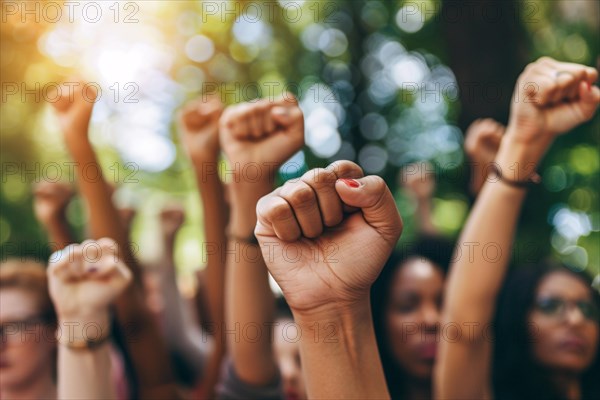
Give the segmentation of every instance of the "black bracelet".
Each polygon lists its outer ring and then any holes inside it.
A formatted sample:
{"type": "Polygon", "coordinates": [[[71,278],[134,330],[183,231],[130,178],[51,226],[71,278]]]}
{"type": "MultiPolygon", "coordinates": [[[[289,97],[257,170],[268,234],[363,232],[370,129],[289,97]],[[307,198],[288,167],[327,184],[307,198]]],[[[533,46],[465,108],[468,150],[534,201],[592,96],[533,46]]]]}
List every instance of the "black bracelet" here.
{"type": "Polygon", "coordinates": [[[542,179],[538,173],[534,172],[524,181],[511,180],[502,175],[502,173],[498,165],[494,163],[490,164],[491,172],[498,177],[499,180],[510,186],[518,188],[526,188],[535,185],[540,184],[542,179]]]}

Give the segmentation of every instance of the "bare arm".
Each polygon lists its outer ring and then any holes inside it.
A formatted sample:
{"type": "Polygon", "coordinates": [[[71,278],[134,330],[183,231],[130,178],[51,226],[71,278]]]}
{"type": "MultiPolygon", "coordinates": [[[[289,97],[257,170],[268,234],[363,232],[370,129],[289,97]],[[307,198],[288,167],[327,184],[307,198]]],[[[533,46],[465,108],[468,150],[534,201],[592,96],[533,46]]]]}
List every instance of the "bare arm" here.
{"type": "Polygon", "coordinates": [[[117,248],[114,242],[108,239],[102,239],[97,242],[88,241],[78,245],[71,246],[59,253],[55,253],[51,258],[48,273],[50,293],[56,309],[60,326],[58,358],[58,399],[109,399],[116,398],[116,392],[112,380],[108,335],[110,334],[109,321],[109,305],[124,290],[131,280],[130,270],[117,258],[117,248]],[[93,348],[82,346],[85,341],[100,340],[93,348]],[[85,329],[91,326],[95,329],[85,329]]]}
{"type": "MultiPolygon", "coordinates": [[[[79,191],[84,199],[89,215],[90,231],[92,238],[109,237],[119,245],[120,256],[132,271],[134,285],[130,285],[116,301],[116,315],[120,325],[128,332],[135,326],[136,336],[125,341],[134,366],[141,396],[149,395],[162,396],[176,396],[166,350],[159,332],[143,300],[139,267],[132,255],[126,231],[122,225],[118,212],[111,200],[111,190],[102,177],[102,172],[88,137],[88,128],[96,93],[83,94],[76,90],[71,101],[66,95],[54,104],[64,135],[67,147],[75,164],[75,169],[79,191]],[[154,349],[149,353],[148,348],[154,349]]],[[[93,90],[93,86],[88,86],[88,91],[93,90]]]]}
{"type": "Polygon", "coordinates": [[[480,191],[487,178],[487,174],[490,170],[490,165],[494,162],[506,127],[492,119],[488,118],[489,119],[477,120],[472,123],[467,130],[464,146],[465,152],[469,158],[471,167],[471,173],[470,190],[473,195],[477,195],[480,191]]]}
{"type": "Polygon", "coordinates": [[[207,281],[206,290],[211,323],[214,328],[214,345],[209,358],[203,383],[204,391],[201,396],[212,397],[221,371],[221,363],[226,350],[226,341],[222,329],[225,322],[225,263],[224,250],[227,245],[225,229],[227,225],[228,211],[225,201],[224,188],[218,174],[219,152],[220,154],[218,123],[223,110],[223,106],[217,97],[194,100],[185,107],[180,116],[180,126],[183,136],[183,143],[194,168],[197,185],[201,198],[203,213],[205,240],[202,251],[207,255],[207,262],[205,276],[207,281]]]}
{"type": "Polygon", "coordinates": [[[226,320],[228,329],[240,332],[252,332],[251,327],[259,327],[261,335],[254,341],[242,334],[237,338],[232,334],[228,334],[228,346],[236,373],[246,383],[259,386],[273,382],[278,373],[272,348],[270,324],[274,317],[274,297],[269,287],[267,269],[258,247],[250,242],[256,222],[256,204],[261,196],[269,193],[272,189],[277,168],[303,146],[304,135],[302,114],[295,100],[281,100],[274,101],[262,100],[255,103],[245,103],[230,107],[225,111],[220,124],[220,139],[231,169],[235,170],[231,190],[231,205],[230,236],[228,246],[226,288],[226,320]]]}
{"type": "Polygon", "coordinates": [[[369,290],[401,234],[402,222],[391,194],[382,178],[373,176],[362,177],[362,170],[352,162],[345,161],[338,164],[346,167],[346,173],[342,174],[334,168],[308,171],[300,180],[287,182],[283,187],[262,198],[257,206],[258,222],[255,231],[271,274],[280,285],[302,333],[299,342],[304,374],[309,398],[333,398],[380,399],[389,397],[376,343],[369,300],[369,290]],[[302,257],[292,260],[286,254],[286,246],[302,257]],[[344,215],[344,207],[353,207],[354,212],[344,215]],[[336,249],[333,256],[328,249],[336,249]]]}
{"type": "MultiPolygon", "coordinates": [[[[443,323],[455,323],[462,327],[474,327],[473,335],[464,335],[457,342],[441,341],[436,368],[435,384],[436,398],[488,398],[492,396],[491,379],[492,345],[483,334],[495,311],[496,301],[509,264],[512,244],[520,211],[526,192],[524,188],[516,188],[503,181],[488,181],[481,190],[458,243],[456,260],[452,266],[447,288],[443,323]],[[486,252],[486,246],[495,248],[499,254],[493,258],[486,252]]],[[[600,99],[600,89],[588,85],[598,77],[594,69],[574,64],[562,63],[549,59],[543,58],[527,67],[517,82],[511,110],[510,122],[496,158],[497,165],[505,179],[524,181],[530,176],[556,136],[571,129],[592,117],[600,99]]]]}
{"type": "Polygon", "coordinates": [[[69,184],[58,182],[42,182],[34,188],[34,209],[36,217],[46,230],[48,234],[49,243],[53,251],[59,250],[74,242],[73,238],[66,219],[66,209],[70,200],[74,194],[69,184]]]}

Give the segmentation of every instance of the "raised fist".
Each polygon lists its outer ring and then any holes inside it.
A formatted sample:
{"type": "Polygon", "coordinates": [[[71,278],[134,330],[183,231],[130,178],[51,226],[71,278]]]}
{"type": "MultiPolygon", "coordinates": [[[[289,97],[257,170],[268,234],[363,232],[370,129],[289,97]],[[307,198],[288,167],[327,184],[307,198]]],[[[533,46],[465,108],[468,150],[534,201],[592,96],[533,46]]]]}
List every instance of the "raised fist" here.
{"type": "Polygon", "coordinates": [[[302,148],[304,141],[304,126],[303,115],[296,100],[291,94],[287,93],[282,98],[275,100],[262,99],[252,103],[243,103],[228,107],[225,111],[220,121],[220,138],[222,148],[234,170],[238,179],[243,174],[244,168],[250,163],[259,168],[263,177],[271,179],[267,172],[275,172],[277,167],[302,148]]]}
{"type": "Polygon", "coordinates": [[[69,184],[61,182],[56,182],[42,181],[34,187],[33,193],[34,195],[34,211],[38,220],[45,225],[47,225],[63,217],[66,209],[70,201],[74,194],[73,190],[69,184]]]}
{"type": "Polygon", "coordinates": [[[184,222],[185,218],[185,213],[183,208],[179,205],[170,205],[162,209],[160,213],[160,218],[161,228],[164,234],[169,237],[173,237],[177,232],[180,228],[184,222]]]}
{"type": "Polygon", "coordinates": [[[182,141],[186,152],[193,162],[213,161],[217,159],[219,154],[219,119],[223,111],[223,104],[217,96],[211,96],[206,98],[202,97],[188,103],[179,114],[179,124],[182,135],[182,141]]]}
{"type": "Polygon", "coordinates": [[[52,103],[57,115],[61,129],[65,135],[87,135],[90,120],[94,104],[97,100],[98,92],[96,85],[81,81],[74,81],[60,85],[57,100],[52,103]]]}
{"type": "Polygon", "coordinates": [[[472,163],[473,178],[472,176],[471,191],[474,193],[478,193],[486,179],[485,172],[488,171],[488,166],[494,161],[502,140],[505,130],[505,126],[490,118],[476,120],[472,123],[467,130],[464,145],[465,152],[472,163]]]}
{"type": "Polygon", "coordinates": [[[527,143],[545,138],[551,141],[555,135],[567,132],[592,117],[600,101],[600,89],[592,85],[599,75],[596,69],[578,64],[560,62],[547,57],[543,57],[533,63],[529,64],[518,79],[512,101],[509,125],[509,131],[517,139],[527,143]]]}
{"type": "Polygon", "coordinates": [[[106,315],[110,304],[123,292],[132,279],[132,275],[129,269],[118,257],[117,243],[110,239],[104,238],[97,241],[88,240],[80,244],[68,246],[64,249],[56,252],[50,257],[48,270],[49,292],[60,320],[89,320],[106,315]]]}
{"type": "Polygon", "coordinates": [[[288,182],[260,200],[257,206],[257,222],[255,234],[260,244],[264,259],[272,275],[282,289],[288,303],[295,312],[308,313],[328,308],[350,307],[357,302],[363,302],[368,296],[371,285],[379,274],[402,232],[402,222],[391,193],[383,180],[376,176],[363,177],[363,171],[354,163],[347,161],[335,162],[326,169],[314,169],[304,174],[300,179],[288,182]],[[346,214],[343,209],[355,211],[346,214]]]}
{"type": "Polygon", "coordinates": [[[471,160],[480,164],[487,164],[493,162],[501,142],[505,129],[503,125],[496,121],[490,118],[476,120],[472,123],[467,130],[464,146],[466,154],[471,160]]]}
{"type": "Polygon", "coordinates": [[[425,162],[421,162],[408,165],[401,170],[400,173],[401,185],[411,192],[415,196],[417,200],[421,200],[423,201],[431,199],[435,191],[436,185],[435,176],[433,172],[433,166],[429,163],[425,162]]]}

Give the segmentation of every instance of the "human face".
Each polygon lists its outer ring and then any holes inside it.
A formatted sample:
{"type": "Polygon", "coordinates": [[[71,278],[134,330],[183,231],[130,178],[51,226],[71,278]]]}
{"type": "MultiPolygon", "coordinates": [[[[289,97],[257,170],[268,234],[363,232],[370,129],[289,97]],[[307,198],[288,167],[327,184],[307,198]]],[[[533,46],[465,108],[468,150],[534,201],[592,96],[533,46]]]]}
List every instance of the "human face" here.
{"type": "Polygon", "coordinates": [[[299,333],[292,319],[278,319],[275,327],[274,338],[275,353],[277,360],[283,383],[284,394],[286,400],[302,400],[307,398],[302,372],[298,339],[299,339],[299,333]]]}
{"type": "Polygon", "coordinates": [[[404,262],[395,272],[386,308],[385,315],[386,332],[394,359],[409,376],[419,379],[430,379],[431,377],[437,350],[437,335],[439,328],[441,308],[444,284],[444,278],[442,270],[426,259],[420,258],[414,258],[404,262]]]}
{"type": "Polygon", "coordinates": [[[53,368],[53,352],[55,348],[54,333],[54,328],[44,323],[41,317],[33,294],[25,290],[16,288],[7,288],[0,290],[0,323],[2,332],[0,358],[0,391],[13,391],[33,384],[36,380],[48,378],[45,374],[52,374],[53,368]]]}
{"type": "Polygon", "coordinates": [[[595,358],[598,347],[599,334],[598,311],[597,306],[593,301],[590,287],[579,278],[567,272],[552,272],[542,279],[537,291],[535,303],[529,315],[529,328],[532,339],[532,356],[537,363],[551,370],[577,374],[584,372],[591,364],[595,358]]]}

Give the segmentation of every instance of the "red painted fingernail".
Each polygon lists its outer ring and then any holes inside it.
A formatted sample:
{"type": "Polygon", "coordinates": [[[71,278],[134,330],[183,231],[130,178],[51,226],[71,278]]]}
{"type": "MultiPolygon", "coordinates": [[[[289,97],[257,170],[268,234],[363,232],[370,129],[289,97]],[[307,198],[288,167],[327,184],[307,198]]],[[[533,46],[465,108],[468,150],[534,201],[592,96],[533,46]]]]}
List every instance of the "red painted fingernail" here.
{"type": "Polygon", "coordinates": [[[90,269],[89,267],[89,272],[92,273],[93,273],[97,272],[97,268],[95,267],[91,267],[90,269]]]}
{"type": "Polygon", "coordinates": [[[360,183],[357,181],[353,179],[341,178],[340,181],[344,182],[346,185],[352,188],[356,188],[360,187],[360,183]]]}

